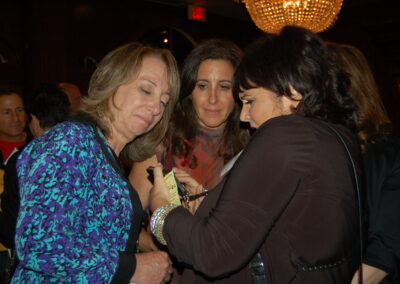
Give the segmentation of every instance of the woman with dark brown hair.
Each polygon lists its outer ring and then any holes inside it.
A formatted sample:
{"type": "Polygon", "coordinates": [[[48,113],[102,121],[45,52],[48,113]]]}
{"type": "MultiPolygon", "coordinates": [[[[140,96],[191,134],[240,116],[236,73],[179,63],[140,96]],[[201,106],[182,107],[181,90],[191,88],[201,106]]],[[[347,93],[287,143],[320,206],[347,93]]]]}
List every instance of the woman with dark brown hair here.
{"type": "Polygon", "coordinates": [[[218,39],[212,39],[204,42],[193,49],[183,63],[181,75],[181,86],[180,95],[170,123],[166,137],[158,150],[158,154],[147,160],[135,162],[130,173],[130,181],[138,191],[145,209],[148,203],[148,195],[152,185],[148,179],[146,170],[148,166],[154,166],[160,161],[167,170],[174,168],[182,169],[177,174],[189,174],[206,188],[211,189],[220,182],[222,178],[220,174],[223,166],[243,148],[247,142],[249,135],[247,130],[241,127],[239,117],[240,109],[232,94],[233,74],[242,54],[241,50],[234,43],[218,39]]]}
{"type": "MultiPolygon", "coordinates": [[[[357,106],[357,135],[363,150],[364,169],[367,203],[368,228],[363,263],[363,281],[368,284],[387,283],[400,283],[399,273],[400,269],[400,231],[399,227],[400,221],[400,139],[391,135],[391,123],[386,113],[372,72],[364,55],[360,50],[353,46],[342,44],[328,43],[329,48],[333,51],[339,60],[343,69],[349,74],[351,80],[350,91],[357,106]]],[[[355,273],[352,283],[358,283],[358,273],[355,273]]]]}
{"type": "MultiPolygon", "coordinates": [[[[203,42],[193,49],[186,58],[182,66],[180,95],[170,123],[166,137],[158,149],[158,155],[144,161],[134,163],[130,175],[130,180],[133,186],[137,189],[144,208],[148,206],[149,193],[152,185],[147,176],[146,168],[161,162],[166,170],[175,169],[175,174],[180,177],[185,176],[192,177],[206,188],[210,190],[222,180],[221,171],[225,164],[241,150],[247,142],[249,135],[247,130],[241,127],[239,117],[240,109],[232,94],[233,78],[234,71],[239,62],[242,52],[234,43],[218,39],[211,39],[203,42]]],[[[140,247],[143,251],[158,250],[149,234],[143,230],[140,236],[140,247]]],[[[190,207],[193,212],[201,201],[202,196],[190,202],[190,207]]],[[[175,272],[173,282],[174,284],[179,277],[179,272],[175,272]]],[[[201,192],[206,193],[203,187],[201,192]]]]}

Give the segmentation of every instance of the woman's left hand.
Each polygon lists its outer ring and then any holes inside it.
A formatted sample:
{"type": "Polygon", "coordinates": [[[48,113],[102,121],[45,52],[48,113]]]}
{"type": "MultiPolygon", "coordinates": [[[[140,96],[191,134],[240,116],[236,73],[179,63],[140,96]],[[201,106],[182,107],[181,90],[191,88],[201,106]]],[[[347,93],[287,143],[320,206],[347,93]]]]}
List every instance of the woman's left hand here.
{"type": "Polygon", "coordinates": [[[154,212],[157,208],[161,207],[170,203],[169,198],[169,194],[167,186],[164,180],[163,174],[162,171],[162,166],[161,164],[157,164],[154,168],[153,172],[154,174],[154,184],[152,189],[151,189],[149,198],[151,211],[154,212]]]}
{"type": "Polygon", "coordinates": [[[177,168],[173,168],[174,173],[176,177],[181,183],[185,185],[185,187],[189,192],[190,195],[195,195],[203,192],[204,191],[203,186],[196,181],[193,177],[183,170],[177,168]]]}
{"type": "MultiPolygon", "coordinates": [[[[174,173],[176,177],[180,182],[184,184],[189,193],[189,195],[195,195],[203,193],[205,190],[202,185],[197,182],[193,177],[183,170],[177,168],[173,168],[174,173]]],[[[190,201],[188,210],[193,214],[196,212],[201,203],[204,198],[204,196],[202,196],[190,201]]]]}

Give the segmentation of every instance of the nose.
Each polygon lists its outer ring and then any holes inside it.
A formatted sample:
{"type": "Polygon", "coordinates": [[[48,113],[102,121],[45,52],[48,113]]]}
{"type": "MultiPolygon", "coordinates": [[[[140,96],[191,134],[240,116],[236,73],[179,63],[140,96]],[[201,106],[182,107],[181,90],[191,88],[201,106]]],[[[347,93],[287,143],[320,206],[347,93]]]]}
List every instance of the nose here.
{"type": "Polygon", "coordinates": [[[249,106],[245,104],[243,104],[240,115],[240,120],[244,122],[248,122],[250,121],[249,116],[249,109],[248,111],[249,106]]]}
{"type": "Polygon", "coordinates": [[[16,122],[20,120],[19,117],[20,116],[16,113],[18,112],[12,111],[11,114],[11,120],[16,122]]]}
{"type": "Polygon", "coordinates": [[[149,108],[153,116],[156,116],[160,114],[162,110],[161,108],[160,98],[156,96],[154,96],[154,98],[150,101],[149,106],[149,108]]]}
{"type": "Polygon", "coordinates": [[[210,104],[214,104],[218,101],[218,97],[217,88],[218,87],[214,86],[211,88],[210,89],[208,97],[208,101],[210,104]]]}

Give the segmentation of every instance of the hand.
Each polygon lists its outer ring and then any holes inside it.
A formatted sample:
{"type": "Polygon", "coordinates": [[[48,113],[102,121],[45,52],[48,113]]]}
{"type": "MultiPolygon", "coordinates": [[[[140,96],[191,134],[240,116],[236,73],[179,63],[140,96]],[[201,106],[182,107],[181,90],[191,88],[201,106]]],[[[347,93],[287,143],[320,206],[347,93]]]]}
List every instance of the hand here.
{"type": "MultiPolygon", "coordinates": [[[[387,276],[387,272],[372,266],[366,264],[362,264],[363,270],[363,283],[366,284],[377,284],[379,283],[387,276]]],[[[357,270],[353,277],[351,284],[358,284],[359,282],[359,270],[357,270]]]]}
{"type": "MultiPolygon", "coordinates": [[[[186,189],[189,191],[189,195],[194,195],[199,194],[204,192],[205,190],[202,185],[197,182],[193,177],[186,172],[182,170],[177,168],[173,168],[174,173],[176,177],[180,182],[184,184],[186,189]]],[[[189,202],[189,208],[187,208],[193,215],[197,210],[201,203],[204,198],[204,196],[196,198],[196,199],[189,202]]]]}
{"type": "Polygon", "coordinates": [[[193,195],[201,193],[204,191],[203,186],[196,181],[192,176],[183,170],[177,168],[173,168],[174,173],[176,177],[180,182],[184,184],[186,189],[188,190],[190,195],[193,195]]]}
{"type": "Polygon", "coordinates": [[[171,260],[169,259],[168,254],[162,251],[152,252],[142,253],[136,254],[136,269],[134,274],[130,281],[131,283],[140,284],[160,284],[169,281],[171,276],[172,270],[171,260]]]}
{"type": "Polygon", "coordinates": [[[169,198],[169,194],[168,189],[163,177],[162,168],[161,164],[157,164],[154,168],[154,184],[149,196],[150,204],[150,209],[154,212],[157,208],[161,207],[170,203],[169,198]]]}

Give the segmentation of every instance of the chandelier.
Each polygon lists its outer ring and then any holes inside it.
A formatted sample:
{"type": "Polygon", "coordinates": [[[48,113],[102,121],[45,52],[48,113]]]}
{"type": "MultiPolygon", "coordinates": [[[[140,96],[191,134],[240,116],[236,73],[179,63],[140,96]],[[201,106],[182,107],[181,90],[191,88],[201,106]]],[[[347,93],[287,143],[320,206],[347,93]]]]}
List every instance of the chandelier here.
{"type": "Polygon", "coordinates": [[[302,27],[310,30],[316,33],[326,30],[332,26],[336,20],[342,5],[343,0],[258,0],[242,0],[256,26],[265,32],[270,33],[278,33],[285,25],[293,25],[302,27]]]}

